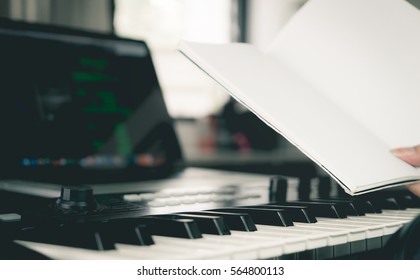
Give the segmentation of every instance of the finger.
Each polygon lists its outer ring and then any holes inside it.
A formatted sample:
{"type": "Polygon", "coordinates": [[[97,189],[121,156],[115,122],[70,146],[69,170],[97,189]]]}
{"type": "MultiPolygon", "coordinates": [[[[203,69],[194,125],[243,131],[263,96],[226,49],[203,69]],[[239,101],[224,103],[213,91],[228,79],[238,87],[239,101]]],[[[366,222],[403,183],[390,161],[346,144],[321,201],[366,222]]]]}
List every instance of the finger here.
{"type": "Polygon", "coordinates": [[[420,197],[420,183],[415,183],[417,184],[412,184],[407,186],[408,189],[412,192],[419,197],[420,197]]]}
{"type": "Polygon", "coordinates": [[[398,148],[391,150],[392,153],[399,158],[410,164],[414,166],[420,166],[420,145],[416,145],[418,146],[410,147],[404,147],[398,148]]]}

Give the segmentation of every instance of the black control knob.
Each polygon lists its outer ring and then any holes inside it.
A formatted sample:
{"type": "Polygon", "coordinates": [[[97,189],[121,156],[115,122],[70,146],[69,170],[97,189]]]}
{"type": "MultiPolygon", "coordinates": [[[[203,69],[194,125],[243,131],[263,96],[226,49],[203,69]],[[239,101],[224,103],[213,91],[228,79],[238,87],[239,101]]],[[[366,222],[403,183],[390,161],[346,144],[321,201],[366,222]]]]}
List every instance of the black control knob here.
{"type": "Polygon", "coordinates": [[[63,186],[61,189],[60,199],[59,197],[56,201],[56,207],[60,209],[66,210],[81,211],[88,211],[97,209],[97,204],[95,200],[93,195],[93,191],[91,187],[80,185],[76,185],[74,186],[63,186]]]}

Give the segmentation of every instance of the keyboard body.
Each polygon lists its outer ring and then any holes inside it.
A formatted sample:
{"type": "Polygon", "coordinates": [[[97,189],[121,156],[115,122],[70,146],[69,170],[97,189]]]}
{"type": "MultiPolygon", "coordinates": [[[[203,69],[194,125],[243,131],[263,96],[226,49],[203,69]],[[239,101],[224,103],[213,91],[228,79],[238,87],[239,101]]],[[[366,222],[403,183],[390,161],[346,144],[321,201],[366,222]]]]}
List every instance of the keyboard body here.
{"type": "Polygon", "coordinates": [[[273,182],[267,175],[238,184],[199,187],[187,186],[164,187],[111,193],[105,191],[94,195],[95,207],[90,209],[64,209],[57,206],[57,197],[39,197],[5,190],[1,191],[0,225],[2,237],[2,259],[8,259],[166,259],[343,259],[386,258],[383,251],[392,235],[420,215],[419,199],[403,190],[396,190],[355,198],[345,196],[331,180],[326,183],[318,178],[300,181],[294,178],[277,177],[273,182]],[[14,254],[10,250],[17,250],[14,246],[30,250],[36,254],[14,254]],[[303,197],[298,193],[300,189],[311,190],[309,197],[303,197]]]}

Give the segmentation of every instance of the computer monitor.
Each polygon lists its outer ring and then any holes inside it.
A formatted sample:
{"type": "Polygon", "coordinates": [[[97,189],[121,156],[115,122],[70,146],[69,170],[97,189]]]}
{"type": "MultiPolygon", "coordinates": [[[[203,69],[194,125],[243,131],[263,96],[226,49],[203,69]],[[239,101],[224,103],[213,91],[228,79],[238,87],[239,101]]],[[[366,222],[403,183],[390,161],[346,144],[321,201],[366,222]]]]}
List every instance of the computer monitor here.
{"type": "Polygon", "coordinates": [[[145,42],[120,38],[110,35],[78,31],[70,29],[0,20],[0,179],[19,179],[51,182],[63,184],[112,182],[161,178],[172,173],[182,161],[180,148],[169,116],[166,109],[149,50],[145,42]]]}

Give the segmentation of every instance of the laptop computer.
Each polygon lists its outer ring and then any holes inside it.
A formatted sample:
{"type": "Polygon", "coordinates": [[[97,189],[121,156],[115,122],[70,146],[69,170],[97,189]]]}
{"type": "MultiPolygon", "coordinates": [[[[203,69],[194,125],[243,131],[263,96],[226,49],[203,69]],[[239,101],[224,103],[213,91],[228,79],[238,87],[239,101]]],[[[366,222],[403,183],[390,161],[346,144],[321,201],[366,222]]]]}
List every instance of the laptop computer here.
{"type": "Polygon", "coordinates": [[[2,131],[0,139],[0,190],[44,197],[58,197],[63,185],[90,185],[96,194],[145,192],[180,188],[199,189],[245,184],[267,186],[269,182],[267,175],[255,175],[186,167],[172,120],[167,111],[149,49],[145,42],[121,38],[107,34],[100,34],[57,27],[2,20],[0,24],[1,49],[0,56],[0,88],[2,95],[0,106],[0,126],[2,131]]]}

